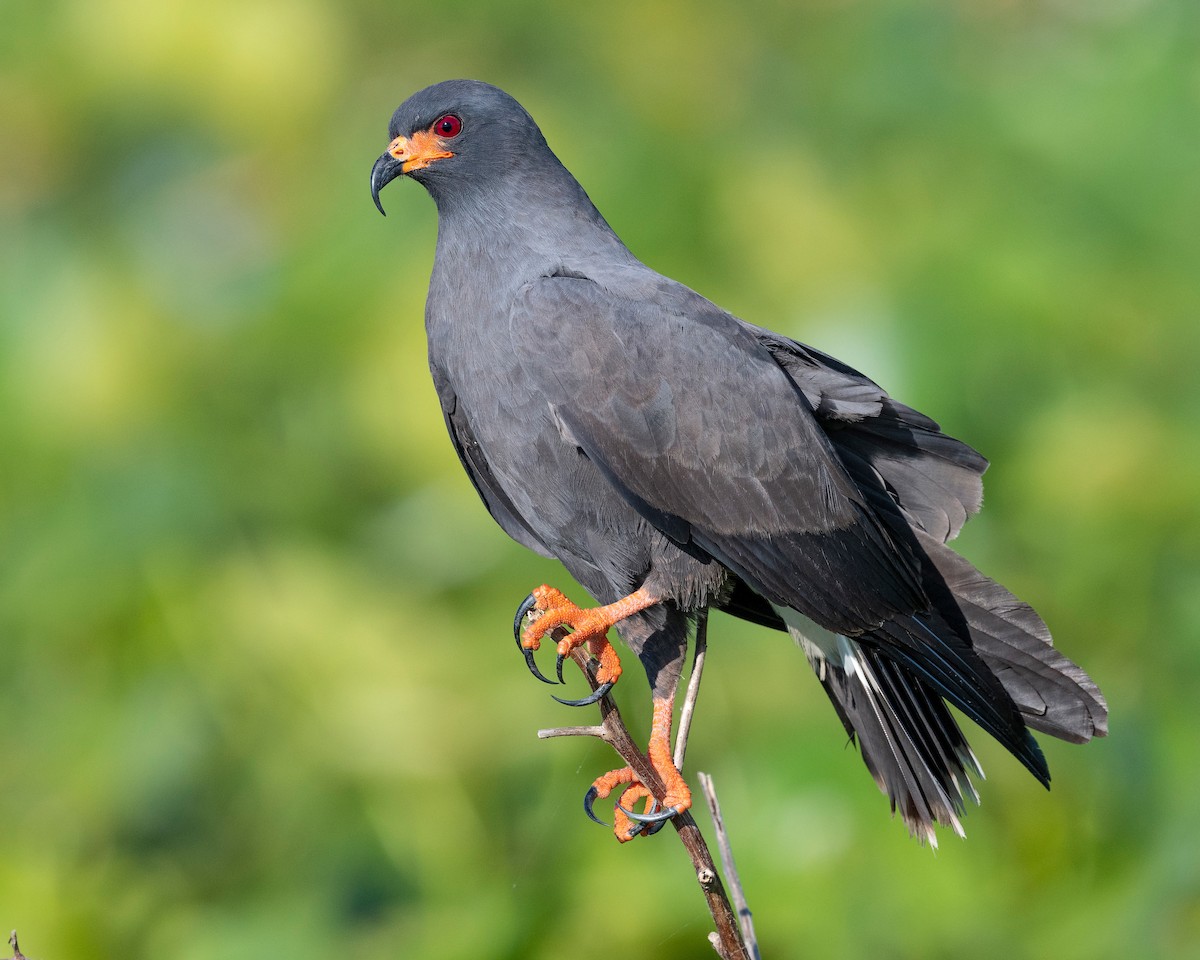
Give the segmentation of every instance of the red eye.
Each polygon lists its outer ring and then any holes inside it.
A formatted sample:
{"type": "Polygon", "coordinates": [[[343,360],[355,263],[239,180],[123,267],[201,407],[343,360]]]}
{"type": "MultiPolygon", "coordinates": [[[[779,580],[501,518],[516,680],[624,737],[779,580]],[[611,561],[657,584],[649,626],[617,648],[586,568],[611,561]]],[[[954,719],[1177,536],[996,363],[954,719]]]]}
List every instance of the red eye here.
{"type": "Polygon", "coordinates": [[[443,138],[448,139],[456,137],[462,131],[462,122],[460,118],[452,114],[448,114],[443,116],[434,123],[433,128],[437,135],[443,138]]]}

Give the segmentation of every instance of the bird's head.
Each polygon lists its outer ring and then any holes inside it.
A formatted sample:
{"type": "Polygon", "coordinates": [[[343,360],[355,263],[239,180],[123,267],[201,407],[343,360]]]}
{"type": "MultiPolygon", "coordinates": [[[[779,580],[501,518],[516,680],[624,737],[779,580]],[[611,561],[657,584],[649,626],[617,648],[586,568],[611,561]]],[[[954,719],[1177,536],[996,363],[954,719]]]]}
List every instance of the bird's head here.
{"type": "Polygon", "coordinates": [[[535,122],[515,99],[494,86],[474,80],[450,80],[430,86],[408,98],[393,114],[389,126],[390,143],[371,170],[371,194],[381,213],[385,212],[378,196],[385,184],[402,175],[418,180],[438,199],[446,183],[462,185],[490,179],[527,161],[539,146],[545,150],[545,142],[535,122]]]}

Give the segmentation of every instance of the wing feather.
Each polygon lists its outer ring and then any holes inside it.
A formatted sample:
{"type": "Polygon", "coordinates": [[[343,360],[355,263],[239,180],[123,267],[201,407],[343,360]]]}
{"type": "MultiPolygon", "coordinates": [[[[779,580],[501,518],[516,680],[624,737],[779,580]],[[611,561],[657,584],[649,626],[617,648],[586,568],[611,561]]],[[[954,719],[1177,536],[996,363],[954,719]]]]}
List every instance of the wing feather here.
{"type": "Polygon", "coordinates": [[[937,422],[895,400],[867,377],[833,357],[768,330],[745,324],[804,394],[840,455],[853,455],[865,461],[876,472],[910,522],[943,542],[955,537],[967,519],[979,510],[982,502],[982,476],[989,462],[973,448],[941,432],[937,422]]]}
{"type": "Polygon", "coordinates": [[[448,380],[435,365],[431,370],[448,431],[457,454],[473,486],[491,515],[506,533],[527,548],[547,558],[552,558],[552,554],[535,533],[496,479],[448,380]]]}
{"type": "Polygon", "coordinates": [[[514,349],[536,366],[554,414],[580,448],[643,516],[676,540],[691,539],[769,599],[793,607],[838,633],[856,633],[925,606],[917,557],[891,537],[848,474],[804,394],[745,325],[685,288],[667,285],[656,297],[622,298],[587,280],[554,276],[526,286],[510,319],[514,349]]]}

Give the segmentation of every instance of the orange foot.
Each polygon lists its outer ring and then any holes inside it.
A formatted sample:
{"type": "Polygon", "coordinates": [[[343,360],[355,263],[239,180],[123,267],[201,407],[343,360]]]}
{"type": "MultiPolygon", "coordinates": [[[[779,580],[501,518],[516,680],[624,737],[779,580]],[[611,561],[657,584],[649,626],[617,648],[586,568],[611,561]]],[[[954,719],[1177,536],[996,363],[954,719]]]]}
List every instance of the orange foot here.
{"type": "Polygon", "coordinates": [[[670,752],[669,737],[673,699],[654,699],[654,717],[648,753],[651,764],[665,785],[665,793],[661,801],[654,798],[650,791],[636,776],[630,767],[613,770],[594,781],[584,797],[584,811],[595,822],[605,825],[593,812],[594,801],[608,797],[614,789],[621,787],[620,800],[615,804],[613,831],[618,841],[624,843],[640,834],[650,836],[657,832],[665,822],[691,807],[691,793],[682,776],[674,765],[670,752]],[[641,798],[646,800],[645,812],[638,814],[631,809],[641,798]]]}
{"type": "Polygon", "coordinates": [[[586,643],[591,656],[599,662],[596,678],[599,685],[592,694],[579,700],[554,699],[567,705],[582,706],[596,702],[610,690],[622,672],[619,658],[605,636],[615,623],[659,601],[642,589],[612,604],[594,608],[579,608],[556,589],[543,585],[535,589],[521,604],[514,619],[514,635],[532,674],[547,683],[553,682],[541,674],[533,658],[533,652],[539,649],[543,637],[560,628],[567,627],[573,631],[557,641],[556,672],[558,682],[563,684],[563,663],[572,650],[586,643]],[[532,622],[522,631],[521,626],[528,615],[532,622]]]}

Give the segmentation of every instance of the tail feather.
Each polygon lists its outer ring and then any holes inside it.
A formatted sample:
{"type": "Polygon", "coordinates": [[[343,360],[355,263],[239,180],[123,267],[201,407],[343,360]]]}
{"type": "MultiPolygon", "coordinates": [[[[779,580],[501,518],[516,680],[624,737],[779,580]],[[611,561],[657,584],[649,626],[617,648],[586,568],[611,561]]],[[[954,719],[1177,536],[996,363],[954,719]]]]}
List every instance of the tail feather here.
{"type": "Polygon", "coordinates": [[[932,605],[922,613],[894,618],[863,634],[848,638],[828,633],[790,609],[763,602],[754,619],[772,625],[785,625],[802,647],[871,774],[914,836],[936,846],[935,823],[963,833],[961,821],[967,798],[979,802],[971,777],[983,774],[947,704],[957,707],[1009,750],[1047,787],[1050,779],[1047,764],[1030,728],[1074,743],[1107,734],[1107,705],[1097,686],[1084,671],[1054,648],[1048,629],[1034,610],[922,529],[910,529],[922,554],[922,585],[932,605]]]}
{"type": "Polygon", "coordinates": [[[817,643],[808,636],[817,632],[789,624],[789,630],[806,654],[851,739],[855,741],[869,771],[913,836],[936,847],[935,823],[945,826],[964,836],[961,820],[967,799],[979,802],[970,775],[984,776],[962,732],[942,699],[903,665],[885,657],[878,650],[841,636],[817,643]]]}
{"type": "Polygon", "coordinates": [[[928,754],[937,757],[939,767],[947,771],[956,790],[964,797],[979,803],[979,798],[969,777],[962,775],[959,770],[983,778],[983,772],[976,757],[942,701],[923,684],[914,681],[897,665],[881,658],[878,674],[885,679],[891,701],[901,705],[905,716],[910,722],[909,729],[914,730],[927,746],[928,754]]]}
{"type": "Polygon", "coordinates": [[[1007,691],[986,662],[969,646],[959,639],[958,633],[936,613],[929,611],[924,619],[913,616],[888,622],[861,639],[864,646],[880,643],[880,656],[904,666],[911,677],[925,685],[931,692],[953,704],[1015,756],[1045,786],[1049,785],[1050,775],[1044,756],[1007,691]]]}
{"type": "Polygon", "coordinates": [[[1040,749],[1004,687],[976,652],[959,639],[958,634],[935,612],[929,611],[924,618],[913,617],[891,620],[863,637],[863,643],[879,644],[882,657],[906,668],[907,674],[927,686],[932,693],[952,703],[993,737],[1047,787],[1050,783],[1050,772],[1040,749]]]}
{"type": "Polygon", "coordinates": [[[928,535],[918,533],[919,540],[965,619],[973,648],[1005,687],[1029,727],[1070,742],[1081,743],[1107,734],[1108,706],[1099,688],[1086,672],[1055,648],[1048,629],[1034,609],[974,568],[970,563],[928,535]]]}

